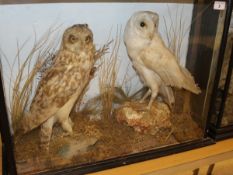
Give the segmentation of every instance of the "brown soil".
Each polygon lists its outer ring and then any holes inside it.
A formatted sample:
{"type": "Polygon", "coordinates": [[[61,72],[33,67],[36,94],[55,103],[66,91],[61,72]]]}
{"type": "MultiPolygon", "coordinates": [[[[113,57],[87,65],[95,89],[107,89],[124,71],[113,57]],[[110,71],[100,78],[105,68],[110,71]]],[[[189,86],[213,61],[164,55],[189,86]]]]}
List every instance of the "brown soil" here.
{"type": "Polygon", "coordinates": [[[39,129],[37,129],[24,136],[21,140],[16,143],[15,150],[18,172],[22,174],[26,173],[52,169],[62,167],[69,166],[98,161],[121,156],[127,155],[144,151],[188,141],[198,139],[202,137],[202,129],[194,122],[189,114],[177,113],[171,116],[172,131],[166,130],[162,130],[156,133],[156,135],[144,134],[135,132],[133,128],[120,124],[112,117],[96,121],[90,121],[88,117],[83,114],[76,114],[78,113],[72,115],[74,124],[73,128],[74,132],[74,136],[70,137],[62,137],[62,129],[58,126],[54,126],[53,135],[50,144],[50,148],[49,152],[43,151],[39,148],[39,137],[38,139],[39,129]],[[70,159],[66,159],[58,154],[64,149],[64,145],[69,143],[70,139],[78,141],[88,138],[93,138],[97,138],[97,142],[95,144],[87,146],[87,149],[74,156],[70,159]]]}

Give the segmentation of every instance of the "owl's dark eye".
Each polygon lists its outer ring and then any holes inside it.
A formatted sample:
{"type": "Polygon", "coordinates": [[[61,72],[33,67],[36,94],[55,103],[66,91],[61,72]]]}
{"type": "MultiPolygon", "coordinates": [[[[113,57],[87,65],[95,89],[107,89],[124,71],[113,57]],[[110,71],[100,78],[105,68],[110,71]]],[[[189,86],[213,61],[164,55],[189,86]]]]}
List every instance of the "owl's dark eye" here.
{"type": "Polygon", "coordinates": [[[68,39],[70,43],[74,43],[79,39],[73,35],[70,35],[68,39]]]}
{"type": "Polygon", "coordinates": [[[89,35],[85,37],[85,42],[88,43],[92,40],[92,37],[89,35]]]}
{"type": "Polygon", "coordinates": [[[140,21],[140,26],[143,27],[147,25],[142,21],[141,23],[140,21]]]}

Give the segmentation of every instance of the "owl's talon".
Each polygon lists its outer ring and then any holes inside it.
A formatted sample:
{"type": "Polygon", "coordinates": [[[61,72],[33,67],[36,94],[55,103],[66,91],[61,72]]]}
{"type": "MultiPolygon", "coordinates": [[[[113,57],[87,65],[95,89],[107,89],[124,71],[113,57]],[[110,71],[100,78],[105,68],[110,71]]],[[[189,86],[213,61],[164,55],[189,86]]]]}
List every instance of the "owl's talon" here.
{"type": "Polygon", "coordinates": [[[151,94],[151,90],[149,88],[148,91],[144,94],[143,98],[138,102],[143,103],[147,97],[151,94]]]}
{"type": "Polygon", "coordinates": [[[71,126],[72,128],[74,125],[74,123],[69,117],[68,121],[69,119],[69,123],[71,126]]]}
{"type": "Polygon", "coordinates": [[[72,127],[73,123],[69,117],[68,119],[62,122],[61,125],[64,131],[65,131],[71,135],[73,134],[73,130],[72,127]]]}
{"type": "Polygon", "coordinates": [[[140,103],[144,103],[144,101],[146,100],[142,99],[138,102],[140,103]]]}
{"type": "Polygon", "coordinates": [[[151,110],[151,106],[149,104],[146,108],[147,111],[150,111],[151,110]]]}
{"type": "Polygon", "coordinates": [[[61,136],[62,138],[72,136],[73,134],[74,133],[64,132],[63,132],[61,136]]]}

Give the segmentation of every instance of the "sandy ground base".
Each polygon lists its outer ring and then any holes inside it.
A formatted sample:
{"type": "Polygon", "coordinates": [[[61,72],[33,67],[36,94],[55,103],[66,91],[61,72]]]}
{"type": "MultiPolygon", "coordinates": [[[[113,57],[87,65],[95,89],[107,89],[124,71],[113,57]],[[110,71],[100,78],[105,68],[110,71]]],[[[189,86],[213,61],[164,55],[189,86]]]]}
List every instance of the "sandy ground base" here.
{"type": "Polygon", "coordinates": [[[133,128],[118,123],[114,118],[112,118],[96,121],[90,121],[88,117],[81,114],[76,114],[73,118],[74,124],[74,136],[70,137],[62,136],[62,132],[60,126],[55,126],[50,146],[49,152],[41,150],[39,146],[39,128],[26,135],[20,141],[16,143],[15,148],[17,167],[19,173],[25,173],[27,174],[31,172],[42,171],[61,167],[93,162],[140,152],[187,141],[197,139],[202,137],[202,131],[188,114],[177,114],[172,117],[173,132],[167,131],[159,132],[155,135],[137,133],[133,128]]]}
{"type": "Polygon", "coordinates": [[[176,113],[171,116],[171,130],[163,130],[158,132],[154,135],[143,133],[138,133],[131,127],[118,123],[114,117],[111,117],[95,121],[80,113],[73,113],[72,117],[74,124],[73,128],[74,132],[74,136],[64,136],[62,129],[58,125],[54,127],[49,151],[41,150],[39,146],[39,128],[29,133],[20,139],[15,145],[15,150],[18,173],[25,173],[50,170],[62,167],[77,165],[99,161],[140,152],[166,146],[197,139],[202,138],[202,130],[192,119],[188,113],[176,113]]]}

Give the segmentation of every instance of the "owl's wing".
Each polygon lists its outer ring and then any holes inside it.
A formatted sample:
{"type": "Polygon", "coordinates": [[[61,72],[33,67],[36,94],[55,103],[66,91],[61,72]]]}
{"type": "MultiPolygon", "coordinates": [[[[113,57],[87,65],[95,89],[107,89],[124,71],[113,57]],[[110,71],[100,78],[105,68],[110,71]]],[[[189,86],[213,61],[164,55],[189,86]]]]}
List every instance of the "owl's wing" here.
{"type": "MultiPolygon", "coordinates": [[[[34,98],[31,105],[30,110],[23,118],[21,121],[20,128],[22,134],[23,134],[37,127],[44,122],[58,111],[71,97],[75,92],[81,94],[86,85],[89,80],[89,74],[90,72],[82,70],[82,66],[76,66],[72,64],[68,64],[62,61],[58,61],[50,68],[45,72],[39,84],[34,98]]],[[[61,55],[58,55],[58,59],[62,60],[61,55]]]]}
{"type": "Polygon", "coordinates": [[[173,91],[171,87],[170,86],[166,86],[163,84],[161,84],[160,87],[159,93],[162,95],[165,102],[166,103],[168,104],[171,109],[175,102],[175,99],[173,91]]]}
{"type": "Polygon", "coordinates": [[[195,83],[194,79],[190,73],[187,69],[180,66],[177,61],[175,56],[171,53],[172,52],[161,43],[160,45],[157,44],[155,48],[153,45],[144,49],[139,56],[143,64],[148,68],[152,70],[158,74],[165,84],[171,86],[179,88],[183,88],[192,92],[196,94],[200,93],[200,89],[199,88],[195,83]]]}

